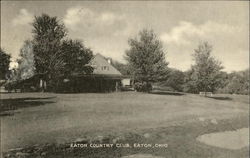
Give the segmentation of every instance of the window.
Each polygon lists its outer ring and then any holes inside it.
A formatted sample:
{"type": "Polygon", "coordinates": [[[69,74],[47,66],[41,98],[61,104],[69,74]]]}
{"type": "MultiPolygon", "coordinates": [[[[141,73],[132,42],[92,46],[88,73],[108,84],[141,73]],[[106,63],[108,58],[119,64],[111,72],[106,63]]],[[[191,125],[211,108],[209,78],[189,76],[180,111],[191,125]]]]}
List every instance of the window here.
{"type": "Polygon", "coordinates": [[[107,66],[102,66],[101,69],[105,71],[108,71],[109,69],[109,67],[107,66]]]}

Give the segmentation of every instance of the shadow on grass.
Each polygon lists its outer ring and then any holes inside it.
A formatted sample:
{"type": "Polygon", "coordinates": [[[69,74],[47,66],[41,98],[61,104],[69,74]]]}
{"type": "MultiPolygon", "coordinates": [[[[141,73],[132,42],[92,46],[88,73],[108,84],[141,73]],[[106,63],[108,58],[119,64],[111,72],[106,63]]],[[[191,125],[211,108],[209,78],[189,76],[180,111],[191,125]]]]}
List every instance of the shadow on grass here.
{"type": "Polygon", "coordinates": [[[56,97],[47,97],[45,98],[24,98],[6,99],[1,99],[0,104],[0,116],[9,116],[14,114],[15,113],[10,111],[15,110],[16,110],[20,108],[23,108],[37,106],[43,105],[51,103],[54,103],[54,101],[43,100],[46,99],[51,99],[56,97]]]}
{"type": "MultiPolygon", "coordinates": [[[[205,122],[199,121],[186,122],[166,127],[159,127],[140,130],[134,132],[132,131],[121,134],[103,135],[90,138],[88,134],[83,134],[79,141],[65,143],[63,144],[50,143],[37,146],[27,146],[23,148],[3,153],[4,157],[16,157],[17,153],[29,153],[28,157],[41,157],[41,153],[46,153],[45,157],[52,158],[58,158],[65,157],[74,158],[78,157],[89,158],[119,158],[127,156],[136,158],[136,154],[138,154],[137,158],[142,157],[143,154],[156,155],[163,157],[171,157],[196,158],[205,157],[216,158],[222,155],[226,157],[229,153],[233,157],[247,157],[243,155],[248,155],[248,150],[244,149],[239,151],[229,151],[225,149],[211,146],[196,141],[197,137],[204,134],[228,131],[248,127],[248,116],[243,116],[225,120],[219,120],[219,124],[214,124],[207,122],[204,127],[205,122]],[[114,144],[112,147],[107,147],[101,148],[90,147],[90,143],[97,144],[114,144]],[[152,144],[153,147],[135,147],[134,144],[148,144],[146,143],[152,144]],[[89,146],[83,148],[79,147],[71,147],[71,144],[86,144],[89,146]],[[167,145],[167,147],[158,147],[154,148],[154,145],[159,143],[163,143],[167,145]],[[114,143],[113,140],[117,140],[118,147],[114,143]],[[129,148],[125,146],[129,144],[129,148]],[[148,136],[144,137],[146,133],[148,136]]],[[[144,157],[150,157],[149,155],[144,157]]]]}
{"type": "Polygon", "coordinates": [[[223,97],[216,96],[212,97],[207,97],[210,98],[218,100],[234,100],[232,98],[228,97],[223,97]]]}
{"type": "Polygon", "coordinates": [[[166,91],[152,90],[154,91],[150,92],[150,94],[163,95],[172,95],[179,96],[186,95],[184,93],[176,92],[166,91]]]}

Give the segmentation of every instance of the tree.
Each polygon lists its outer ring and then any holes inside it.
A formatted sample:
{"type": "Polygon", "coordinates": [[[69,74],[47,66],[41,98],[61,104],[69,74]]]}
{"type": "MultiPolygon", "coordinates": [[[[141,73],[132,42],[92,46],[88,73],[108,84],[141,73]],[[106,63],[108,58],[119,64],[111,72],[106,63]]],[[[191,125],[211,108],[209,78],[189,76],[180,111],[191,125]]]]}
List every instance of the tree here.
{"type": "Polygon", "coordinates": [[[61,47],[62,60],[64,67],[63,65],[62,74],[65,76],[70,75],[73,73],[89,74],[93,72],[93,68],[89,65],[89,63],[93,57],[93,53],[91,49],[87,48],[83,45],[81,41],[75,40],[64,40],[61,47]]]}
{"type": "Polygon", "coordinates": [[[8,79],[7,78],[7,74],[8,76],[9,70],[10,58],[11,56],[5,52],[1,47],[0,50],[0,80],[8,79]]]}
{"type": "Polygon", "coordinates": [[[121,62],[115,61],[113,60],[111,64],[120,72],[121,72],[122,75],[131,75],[130,69],[129,68],[127,64],[119,63],[121,62]]]}
{"type": "Polygon", "coordinates": [[[190,89],[191,86],[192,90],[190,91],[198,93],[199,91],[208,92],[214,92],[214,91],[222,86],[222,74],[221,69],[223,69],[223,68],[220,61],[216,60],[211,54],[212,50],[212,46],[210,45],[206,42],[200,44],[193,55],[195,62],[191,69],[192,69],[190,73],[190,77],[187,83],[190,89]]]}
{"type": "Polygon", "coordinates": [[[249,69],[247,69],[243,71],[233,72],[227,75],[227,77],[224,82],[225,84],[225,86],[219,90],[219,91],[223,93],[238,94],[249,94],[249,69]]]}
{"type": "Polygon", "coordinates": [[[183,87],[185,75],[182,71],[175,69],[171,69],[170,68],[169,73],[167,80],[162,82],[161,86],[168,87],[170,87],[172,90],[181,92],[182,90],[183,92],[183,87]]]}
{"type": "Polygon", "coordinates": [[[35,71],[34,58],[33,46],[32,41],[28,40],[27,39],[24,43],[24,44],[20,51],[20,59],[18,59],[18,68],[17,70],[20,77],[18,78],[22,79],[26,79],[29,78],[33,76],[35,71]]]}
{"type": "Polygon", "coordinates": [[[49,15],[43,14],[40,16],[35,18],[32,24],[33,26],[33,40],[34,46],[33,44],[34,55],[35,67],[36,73],[45,75],[44,76],[44,78],[45,82],[43,88],[45,88],[46,82],[50,81],[51,83],[54,80],[51,78],[56,76],[58,71],[63,68],[63,61],[61,60],[62,52],[60,49],[61,44],[62,40],[66,35],[66,30],[65,26],[58,21],[57,17],[50,17],[49,15]]]}
{"type": "Polygon", "coordinates": [[[129,39],[128,44],[129,42],[130,49],[126,51],[125,57],[131,70],[133,76],[136,81],[143,82],[147,84],[150,84],[151,82],[155,82],[166,79],[167,70],[167,66],[168,64],[165,60],[165,53],[163,49],[161,41],[159,40],[153,30],[144,30],[139,33],[139,39],[135,38],[133,39],[129,39]]]}

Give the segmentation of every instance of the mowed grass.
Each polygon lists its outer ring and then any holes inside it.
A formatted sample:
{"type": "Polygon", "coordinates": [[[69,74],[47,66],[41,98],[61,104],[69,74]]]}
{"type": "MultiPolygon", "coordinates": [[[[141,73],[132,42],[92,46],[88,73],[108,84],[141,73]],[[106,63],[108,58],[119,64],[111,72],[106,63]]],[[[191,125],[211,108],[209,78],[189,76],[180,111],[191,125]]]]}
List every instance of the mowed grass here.
{"type": "MultiPolygon", "coordinates": [[[[37,106],[26,106],[22,108],[15,104],[15,111],[12,116],[1,116],[1,131],[2,147],[3,151],[13,148],[29,146],[37,144],[54,143],[65,143],[71,142],[77,138],[103,136],[117,136],[132,133],[133,142],[140,141],[140,143],[146,142],[159,143],[168,143],[172,148],[157,151],[142,148],[128,151],[125,149],[116,150],[116,152],[108,151],[109,156],[101,154],[104,150],[99,151],[94,157],[118,157],[129,153],[146,152],[150,152],[156,155],[167,155],[170,157],[217,157],[231,157],[226,154],[238,157],[242,157],[246,156],[247,150],[233,152],[231,151],[224,155],[225,150],[217,149],[196,143],[195,138],[200,134],[219,131],[230,130],[237,128],[248,127],[249,107],[248,96],[228,95],[219,95],[214,98],[207,98],[196,95],[188,94],[183,95],[165,94],[151,94],[131,92],[120,92],[116,93],[104,93],[66,94],[40,93],[23,93],[1,94],[2,103],[12,104],[10,99],[24,98],[19,105],[33,105],[35,101],[37,106]],[[199,121],[204,120],[216,119],[218,124],[214,125],[206,121],[199,121]],[[154,136],[147,139],[140,136],[147,133],[154,136]],[[214,154],[203,152],[207,149],[212,150],[214,154]],[[139,136],[135,137],[133,133],[139,136]]],[[[79,154],[83,157],[85,153],[81,151],[79,154]]],[[[126,142],[132,142],[129,138],[126,142]]],[[[68,154],[71,157],[77,156],[68,154]]]]}

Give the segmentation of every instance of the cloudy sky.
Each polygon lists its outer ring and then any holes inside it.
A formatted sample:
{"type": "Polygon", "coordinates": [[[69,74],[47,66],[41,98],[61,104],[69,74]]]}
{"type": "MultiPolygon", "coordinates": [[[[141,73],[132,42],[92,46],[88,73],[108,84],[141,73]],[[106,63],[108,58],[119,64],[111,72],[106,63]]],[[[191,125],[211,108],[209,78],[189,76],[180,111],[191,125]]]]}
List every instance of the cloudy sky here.
{"type": "Polygon", "coordinates": [[[68,30],[68,34],[70,38],[82,40],[86,46],[91,48],[95,53],[99,53],[112,58],[121,62],[125,62],[123,57],[125,50],[129,48],[127,40],[131,37],[135,37],[142,28],[153,29],[163,43],[164,49],[166,52],[166,59],[171,67],[183,70],[188,70],[193,62],[191,54],[193,54],[194,50],[200,42],[207,41],[213,45],[213,55],[222,62],[227,72],[241,70],[248,68],[249,64],[249,2],[245,1],[222,1],[218,2],[200,1],[158,1],[154,2],[146,1],[69,1],[10,1],[1,1],[1,47],[13,56],[13,60],[18,58],[19,51],[24,41],[32,38],[32,28],[31,24],[35,16],[39,16],[43,13],[47,13],[51,16],[57,16],[60,21],[64,23],[68,30]]]}

